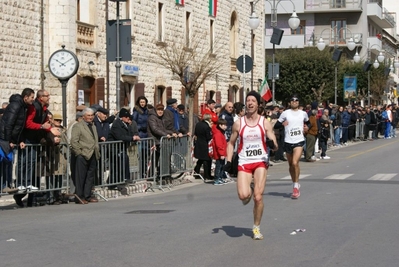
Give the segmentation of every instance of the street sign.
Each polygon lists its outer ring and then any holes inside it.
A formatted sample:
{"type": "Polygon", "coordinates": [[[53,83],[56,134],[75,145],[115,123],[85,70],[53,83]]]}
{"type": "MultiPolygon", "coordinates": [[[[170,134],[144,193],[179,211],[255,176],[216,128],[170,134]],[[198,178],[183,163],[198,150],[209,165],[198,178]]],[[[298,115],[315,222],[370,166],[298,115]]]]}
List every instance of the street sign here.
{"type": "Polygon", "coordinates": [[[272,80],[273,76],[273,72],[274,74],[275,81],[276,80],[280,79],[279,78],[279,63],[274,63],[274,70],[272,69],[273,65],[272,63],[268,63],[268,79],[271,80],[272,80]]]}
{"type": "MultiPolygon", "coordinates": [[[[253,61],[251,57],[247,55],[245,55],[245,73],[247,73],[251,71],[253,67],[253,61]]],[[[237,69],[242,73],[244,73],[244,57],[242,54],[241,56],[237,58],[236,65],[237,69]]]]}

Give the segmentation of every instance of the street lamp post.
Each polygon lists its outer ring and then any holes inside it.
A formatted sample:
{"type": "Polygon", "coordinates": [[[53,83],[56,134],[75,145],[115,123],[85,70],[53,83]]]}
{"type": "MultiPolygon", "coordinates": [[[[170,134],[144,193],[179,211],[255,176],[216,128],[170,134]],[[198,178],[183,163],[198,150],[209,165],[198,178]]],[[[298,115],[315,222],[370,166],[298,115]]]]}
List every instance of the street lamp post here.
{"type": "MultiPolygon", "coordinates": [[[[286,0],[278,0],[276,4],[276,0],[266,0],[271,6],[271,26],[275,29],[277,26],[277,7],[280,2],[286,0]]],[[[259,0],[254,3],[250,1],[251,7],[251,16],[249,20],[249,24],[251,28],[251,39],[253,39],[253,30],[259,26],[259,20],[254,11],[254,6],[259,0]]],[[[295,11],[295,5],[291,0],[287,0],[293,4],[294,8],[293,12],[288,22],[291,29],[294,30],[298,28],[300,21],[295,11]]],[[[275,76],[274,72],[275,62],[275,43],[273,43],[272,67],[272,99],[273,105],[275,102],[275,76]]],[[[252,88],[253,80],[253,76],[251,73],[251,90],[252,88]]],[[[250,53],[253,53],[253,48],[252,48],[250,53]]],[[[253,47],[253,45],[251,42],[252,46],[253,47]]]]}
{"type": "MultiPolygon", "coordinates": [[[[254,30],[255,30],[259,27],[260,23],[260,19],[259,19],[254,11],[254,8],[259,1],[260,0],[258,0],[254,3],[253,1],[250,2],[251,14],[248,21],[249,25],[251,29],[250,33],[251,35],[251,57],[255,65],[254,58],[254,30]]],[[[250,79],[251,85],[251,91],[253,91],[253,67],[251,70],[251,81],[250,79]]]]}
{"type": "MultiPolygon", "coordinates": [[[[375,69],[379,67],[379,62],[383,62],[385,58],[382,52],[381,50],[378,55],[377,58],[373,64],[373,66],[375,69]]],[[[368,58],[367,60],[368,64],[370,64],[371,56],[371,48],[375,46],[377,46],[382,50],[377,44],[370,46],[370,43],[368,43],[367,54],[368,58]]],[[[371,98],[370,85],[370,70],[368,70],[368,105],[370,105],[371,98]]]]}
{"type": "MultiPolygon", "coordinates": [[[[338,60],[334,59],[335,63],[335,67],[334,84],[334,103],[336,106],[337,102],[337,82],[338,60]]],[[[338,48],[338,29],[336,24],[334,27],[329,29],[331,31],[334,33],[334,51],[339,51],[338,48]]],[[[328,29],[324,29],[321,33],[320,36],[319,42],[317,43],[317,47],[320,51],[324,50],[324,49],[326,45],[322,37],[321,37],[323,32],[328,29]]],[[[352,38],[350,38],[348,43],[347,46],[350,51],[352,51],[355,49],[356,45],[352,38]]],[[[345,28],[343,29],[350,30],[346,28],[345,28]]],[[[357,56],[360,56],[357,54],[356,52],[357,56]]]]}

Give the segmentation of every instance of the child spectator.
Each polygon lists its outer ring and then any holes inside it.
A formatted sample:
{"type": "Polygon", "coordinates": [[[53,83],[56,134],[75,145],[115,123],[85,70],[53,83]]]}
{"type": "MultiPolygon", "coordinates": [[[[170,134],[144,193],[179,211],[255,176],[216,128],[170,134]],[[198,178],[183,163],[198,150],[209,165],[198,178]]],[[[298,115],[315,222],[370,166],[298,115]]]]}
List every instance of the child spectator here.
{"type": "Polygon", "coordinates": [[[217,126],[212,128],[213,140],[214,146],[214,150],[213,159],[217,160],[216,161],[216,164],[214,174],[215,179],[214,180],[214,185],[222,185],[224,184],[223,177],[223,168],[225,164],[225,158],[227,155],[227,142],[225,138],[225,131],[227,128],[227,121],[223,119],[219,119],[217,122],[217,126]]]}
{"type": "Polygon", "coordinates": [[[330,127],[328,119],[323,121],[321,121],[320,140],[320,145],[322,150],[321,154],[320,159],[330,159],[330,157],[326,155],[327,147],[327,142],[330,137],[330,127]]]}

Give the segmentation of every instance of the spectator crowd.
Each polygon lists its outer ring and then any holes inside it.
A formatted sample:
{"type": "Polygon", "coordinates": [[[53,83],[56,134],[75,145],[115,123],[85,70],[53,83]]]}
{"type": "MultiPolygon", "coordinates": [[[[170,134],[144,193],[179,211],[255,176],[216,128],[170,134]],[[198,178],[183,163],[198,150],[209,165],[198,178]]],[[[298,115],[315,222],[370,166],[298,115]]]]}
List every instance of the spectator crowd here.
{"type": "MultiPolygon", "coordinates": [[[[97,203],[98,199],[93,193],[93,187],[98,184],[96,174],[100,158],[106,155],[109,162],[109,174],[108,181],[131,183],[129,154],[127,150],[128,145],[112,151],[102,151],[102,143],[118,141],[128,144],[140,142],[137,151],[140,159],[139,166],[141,179],[149,176],[147,164],[151,164],[150,175],[160,173],[159,167],[161,138],[179,138],[185,136],[192,136],[194,143],[193,155],[195,159],[194,176],[206,180],[212,180],[214,185],[222,185],[233,181],[230,176],[236,175],[236,169],[232,168],[230,174],[223,171],[227,154],[226,148],[231,136],[233,123],[245,115],[245,104],[238,102],[228,102],[223,105],[212,99],[208,100],[204,109],[193,117],[193,134],[189,130],[190,120],[186,106],[173,98],[166,100],[166,107],[162,104],[150,105],[146,97],[139,96],[133,108],[125,107],[110,117],[110,111],[99,105],[93,105],[77,112],[75,121],[66,128],[62,126],[63,116],[49,111],[50,95],[46,90],[35,91],[26,87],[21,94],[15,94],[11,96],[8,103],[3,103],[0,112],[0,143],[1,189],[3,194],[10,193],[19,207],[33,206],[36,193],[40,188],[40,177],[45,173],[45,183],[47,204],[57,205],[62,202],[60,189],[66,173],[70,171],[75,204],[97,203]],[[155,162],[151,163],[149,150],[155,152],[155,162]],[[15,181],[13,174],[13,162],[17,162],[15,181]],[[154,145],[147,141],[154,139],[154,145]],[[25,205],[23,198],[28,195],[25,205]]],[[[328,150],[333,147],[347,146],[348,142],[371,141],[381,138],[388,139],[396,137],[395,130],[399,121],[398,106],[394,104],[363,106],[357,104],[342,106],[313,102],[299,107],[309,115],[310,127],[305,131],[304,160],[310,162],[329,159],[328,150]],[[320,157],[316,156],[320,150],[320,157]]],[[[287,160],[284,154],[284,130],[274,129],[278,145],[278,151],[266,151],[275,164],[287,160]]],[[[264,105],[259,107],[258,114],[263,116],[274,125],[286,107],[279,105],[270,106],[264,105]]],[[[239,140],[237,140],[232,161],[233,166],[238,163],[236,154],[239,140]]]]}

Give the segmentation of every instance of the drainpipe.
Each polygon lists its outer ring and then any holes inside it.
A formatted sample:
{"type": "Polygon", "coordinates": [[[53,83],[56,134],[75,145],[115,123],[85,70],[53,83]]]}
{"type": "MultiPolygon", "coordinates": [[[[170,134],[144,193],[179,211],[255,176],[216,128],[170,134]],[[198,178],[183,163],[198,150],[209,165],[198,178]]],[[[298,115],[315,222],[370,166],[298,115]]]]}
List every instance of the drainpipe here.
{"type": "MultiPolygon", "coordinates": [[[[109,111],[110,107],[110,103],[109,99],[110,95],[110,90],[109,75],[110,77],[109,70],[109,63],[106,59],[106,79],[107,97],[107,108],[109,111]]],[[[109,12],[108,8],[109,2],[110,1],[106,0],[106,5],[105,9],[106,15],[105,20],[106,18],[106,24],[109,18],[109,12]]]]}
{"type": "Polygon", "coordinates": [[[40,80],[41,85],[41,89],[44,90],[44,82],[45,78],[44,69],[44,0],[41,0],[40,21],[40,38],[41,42],[40,46],[41,52],[40,50],[41,63],[40,80]]]}

